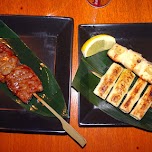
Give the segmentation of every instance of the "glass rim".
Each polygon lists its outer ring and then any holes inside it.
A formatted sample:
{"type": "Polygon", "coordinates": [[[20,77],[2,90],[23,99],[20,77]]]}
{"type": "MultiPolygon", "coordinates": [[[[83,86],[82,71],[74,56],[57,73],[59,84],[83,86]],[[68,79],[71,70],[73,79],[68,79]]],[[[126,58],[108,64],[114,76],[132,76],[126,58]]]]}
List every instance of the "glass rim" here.
{"type": "MultiPolygon", "coordinates": [[[[105,7],[112,1],[110,0],[105,4],[100,6],[94,5],[88,0],[86,0],[91,6],[95,8],[100,8],[105,7]]],[[[96,1],[100,1],[98,0],[93,0],[96,1]]],[[[101,1],[102,1],[103,0],[101,0],[101,1]]]]}

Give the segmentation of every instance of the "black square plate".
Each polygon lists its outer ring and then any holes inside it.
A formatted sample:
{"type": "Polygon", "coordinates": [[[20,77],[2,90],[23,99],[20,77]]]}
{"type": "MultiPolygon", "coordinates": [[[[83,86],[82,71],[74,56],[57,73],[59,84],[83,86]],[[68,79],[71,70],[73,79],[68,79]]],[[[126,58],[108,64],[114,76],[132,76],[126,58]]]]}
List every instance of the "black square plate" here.
{"type": "MultiPolygon", "coordinates": [[[[70,117],[69,110],[70,106],[71,74],[71,59],[72,51],[73,29],[73,19],[66,17],[56,17],[34,16],[0,16],[0,20],[1,20],[15,32],[19,35],[21,39],[25,42],[30,49],[34,51],[37,56],[50,68],[54,75],[63,93],[68,109],[68,116],[65,121],[69,121],[70,117]]],[[[11,99],[3,94],[1,91],[0,94],[2,99],[0,103],[0,131],[13,132],[35,133],[56,134],[66,134],[62,127],[58,119],[54,117],[49,118],[41,116],[37,114],[32,113],[25,110],[16,103],[11,101],[11,99]]]]}
{"type": "MultiPolygon", "coordinates": [[[[140,53],[144,56],[147,60],[152,61],[151,49],[152,37],[152,24],[150,23],[135,23],[133,24],[129,23],[131,24],[97,24],[83,25],[79,25],[79,58],[80,60],[82,55],[81,52],[81,48],[85,41],[89,39],[91,37],[95,35],[102,34],[108,34],[116,38],[117,43],[118,43],[124,46],[140,53]]],[[[100,110],[91,103],[87,101],[84,97],[79,94],[79,125],[82,126],[104,126],[102,127],[109,126],[129,126],[129,125],[116,120],[106,114],[100,110]]]]}

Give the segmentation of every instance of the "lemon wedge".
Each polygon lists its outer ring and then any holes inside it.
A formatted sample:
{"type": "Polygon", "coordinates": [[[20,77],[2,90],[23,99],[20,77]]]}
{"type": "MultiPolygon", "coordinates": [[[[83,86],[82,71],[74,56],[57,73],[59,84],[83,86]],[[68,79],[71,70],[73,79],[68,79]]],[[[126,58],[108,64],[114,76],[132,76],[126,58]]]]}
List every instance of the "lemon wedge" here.
{"type": "Polygon", "coordinates": [[[109,35],[103,34],[99,34],[101,35],[97,35],[92,37],[86,41],[83,45],[81,49],[82,52],[84,57],[88,57],[93,55],[97,53],[105,50],[109,50],[116,42],[115,38],[109,35]]]}

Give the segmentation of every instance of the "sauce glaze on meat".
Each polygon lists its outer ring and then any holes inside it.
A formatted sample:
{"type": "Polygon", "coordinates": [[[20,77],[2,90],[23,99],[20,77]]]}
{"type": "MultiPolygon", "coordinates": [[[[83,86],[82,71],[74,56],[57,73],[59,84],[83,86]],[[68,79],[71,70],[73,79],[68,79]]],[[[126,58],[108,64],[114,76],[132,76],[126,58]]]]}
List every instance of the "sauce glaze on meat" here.
{"type": "Polygon", "coordinates": [[[5,41],[1,39],[0,42],[0,82],[6,82],[7,85],[10,90],[25,103],[28,103],[31,98],[32,98],[33,94],[34,93],[39,92],[43,90],[43,88],[42,84],[40,80],[31,68],[25,65],[21,64],[18,58],[14,55],[13,50],[9,47],[5,41]]]}
{"type": "Polygon", "coordinates": [[[28,102],[32,97],[33,93],[42,91],[43,89],[42,84],[38,77],[37,76],[30,67],[29,67],[25,65],[20,65],[16,67],[10,74],[6,76],[6,81],[7,85],[11,91],[15,93],[23,102],[28,103],[28,102]]]}

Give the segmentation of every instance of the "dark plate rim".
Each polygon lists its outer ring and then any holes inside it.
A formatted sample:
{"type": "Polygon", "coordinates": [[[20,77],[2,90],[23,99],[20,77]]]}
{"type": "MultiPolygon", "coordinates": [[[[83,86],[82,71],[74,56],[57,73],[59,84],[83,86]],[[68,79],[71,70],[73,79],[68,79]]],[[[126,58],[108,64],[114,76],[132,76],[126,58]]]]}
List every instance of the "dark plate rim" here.
{"type": "MultiPolygon", "coordinates": [[[[80,127],[132,127],[131,125],[118,121],[113,118],[116,122],[117,123],[111,123],[105,124],[98,122],[99,118],[97,118],[97,121],[92,121],[88,118],[93,115],[97,116],[97,110],[101,111],[99,109],[94,109],[94,105],[91,103],[87,101],[88,103],[85,102],[83,106],[81,105],[82,101],[81,100],[81,96],[79,92],[78,93],[78,123],[80,127]],[[84,105],[86,106],[90,106],[90,109],[86,112],[84,112],[84,105]],[[81,116],[82,111],[86,115],[81,116]]],[[[125,26],[144,26],[151,25],[152,27],[152,23],[150,22],[144,22],[142,23],[137,22],[133,23],[109,23],[87,24],[82,24],[78,25],[78,59],[80,64],[81,56],[82,56],[80,42],[81,44],[80,35],[80,30],[82,29],[87,32],[88,31],[84,28],[91,27],[109,27],[116,26],[114,27],[125,26]]],[[[100,112],[105,114],[106,113],[102,112],[103,111],[100,112]]],[[[107,115],[107,117],[111,117],[109,116],[107,115]]]]}
{"type": "MultiPolygon", "coordinates": [[[[70,68],[69,73],[69,81],[68,88],[69,92],[68,101],[66,101],[67,106],[68,114],[67,118],[63,118],[68,122],[70,121],[70,113],[71,95],[71,90],[72,72],[72,58],[73,40],[73,36],[74,22],[73,18],[69,17],[57,16],[44,16],[26,15],[8,15],[0,14],[0,18],[3,22],[3,19],[7,19],[9,20],[10,18],[21,19],[25,19],[23,18],[30,19],[34,19],[32,18],[39,20],[44,19],[48,20],[52,20],[52,19],[58,22],[59,21],[63,20],[65,22],[63,23],[69,24],[70,28],[70,38],[69,36],[70,41],[69,46],[70,52],[69,57],[70,55],[69,68],[70,68]]],[[[61,128],[62,128],[62,129],[44,130],[42,128],[41,130],[29,129],[28,130],[20,128],[14,128],[6,127],[8,128],[2,127],[0,125],[0,130],[1,132],[18,133],[40,134],[51,134],[56,135],[60,134],[58,135],[63,134],[63,135],[67,134],[60,125],[61,126],[60,120],[59,122],[57,118],[55,118],[60,129],[61,128]]],[[[67,25],[62,25],[65,26],[67,25]]],[[[62,32],[61,30],[60,32],[62,32]]],[[[56,36],[58,36],[57,34],[56,36]]]]}

